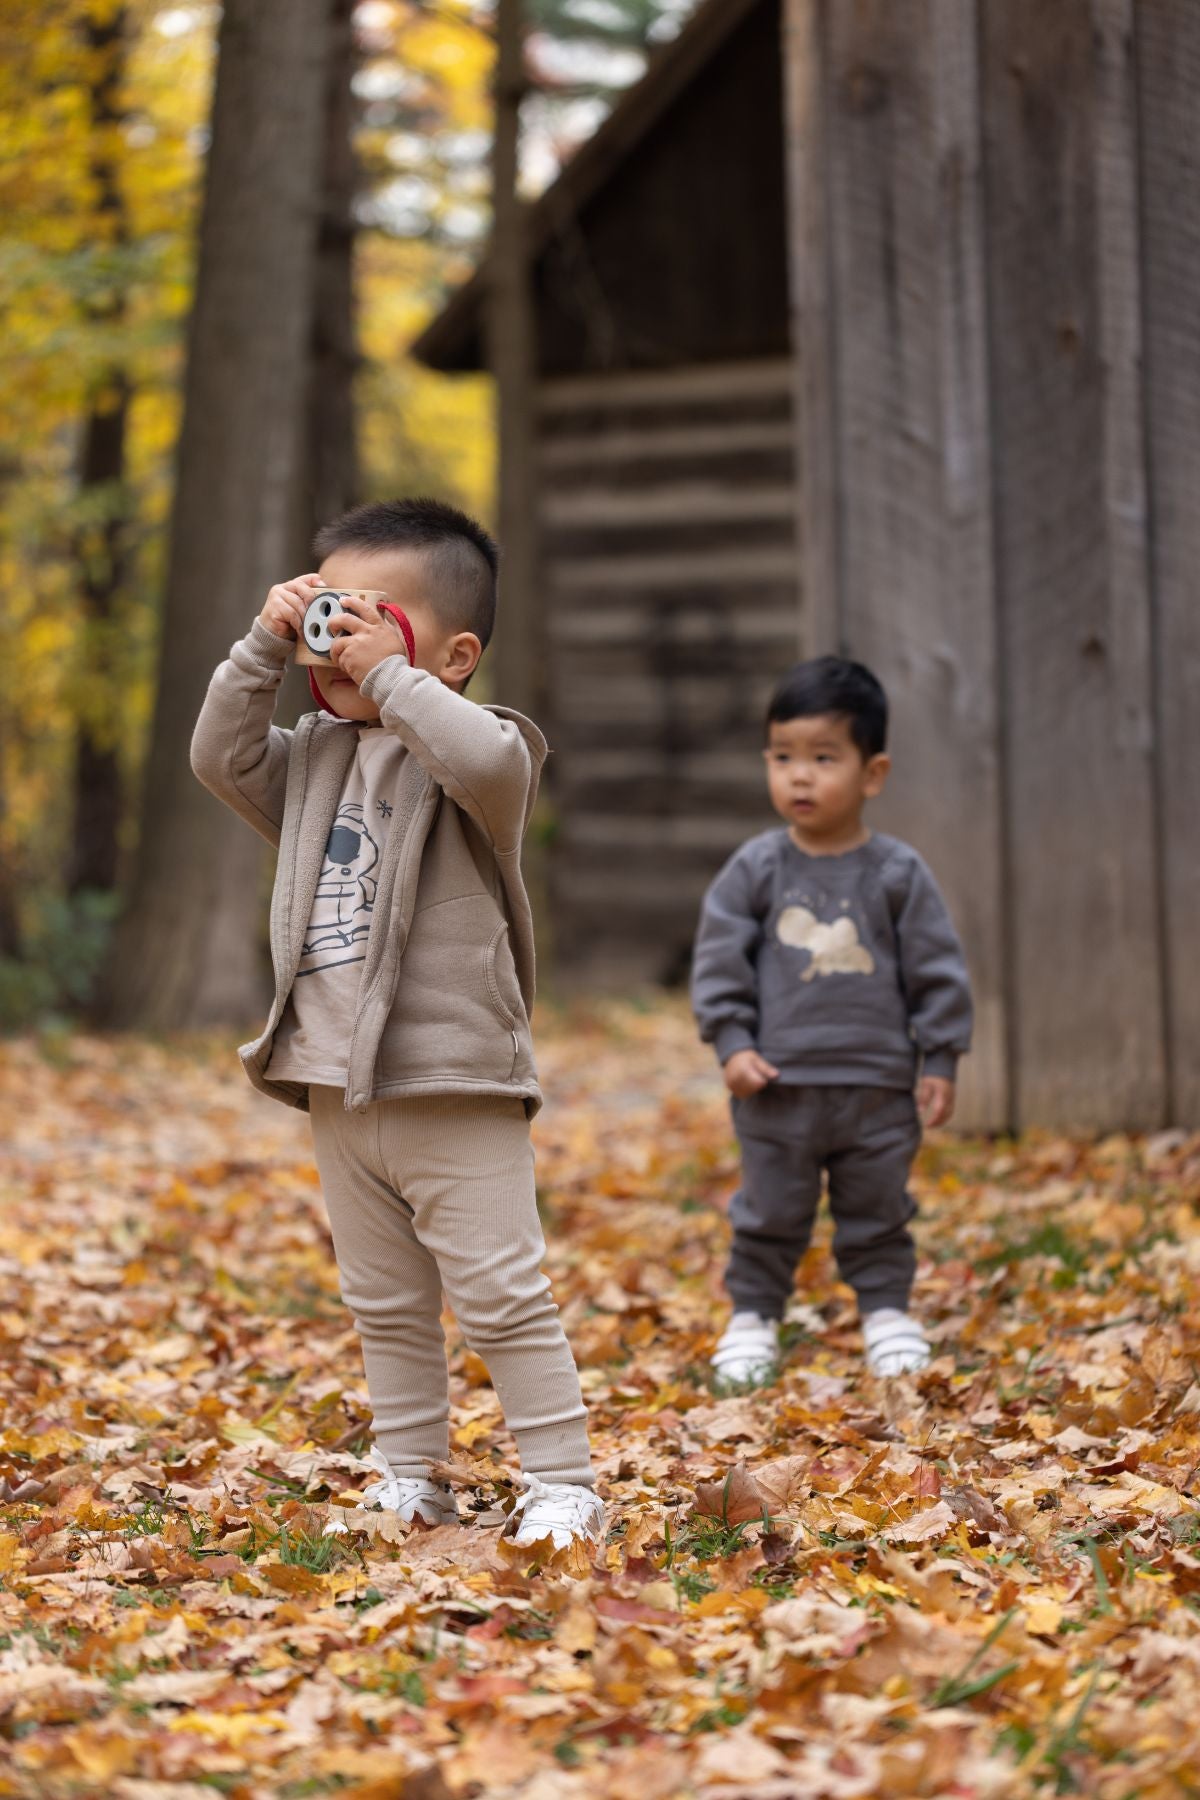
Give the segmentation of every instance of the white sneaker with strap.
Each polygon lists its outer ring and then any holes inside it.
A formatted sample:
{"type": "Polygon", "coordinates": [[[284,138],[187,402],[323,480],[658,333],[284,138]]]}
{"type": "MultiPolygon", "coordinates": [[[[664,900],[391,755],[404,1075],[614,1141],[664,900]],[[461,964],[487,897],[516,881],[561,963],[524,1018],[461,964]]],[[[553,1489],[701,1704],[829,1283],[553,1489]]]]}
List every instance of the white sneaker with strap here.
{"type": "Polygon", "coordinates": [[[929,1342],[919,1322],[906,1312],[893,1308],[884,1308],[864,1314],[862,1325],[867,1365],[872,1374],[883,1377],[891,1377],[919,1372],[929,1364],[932,1355],[929,1342]]]}
{"type": "Polygon", "coordinates": [[[734,1312],[714,1351],[711,1363],[717,1386],[764,1385],[770,1382],[778,1372],[779,1346],[779,1322],[748,1311],[734,1312]]]}
{"type": "Polygon", "coordinates": [[[380,1479],[371,1483],[363,1490],[360,1503],[364,1506],[377,1505],[398,1515],[408,1523],[419,1517],[426,1525],[435,1526],[458,1521],[459,1515],[453,1491],[449,1486],[423,1478],[396,1476],[378,1446],[373,1446],[368,1460],[380,1475],[380,1479]]]}
{"type": "Polygon", "coordinates": [[[607,1519],[604,1506],[592,1488],[579,1485],[545,1482],[533,1474],[523,1474],[526,1491],[517,1502],[505,1531],[519,1547],[531,1546],[549,1536],[556,1549],[563,1549],[575,1540],[602,1541],[607,1519]]]}

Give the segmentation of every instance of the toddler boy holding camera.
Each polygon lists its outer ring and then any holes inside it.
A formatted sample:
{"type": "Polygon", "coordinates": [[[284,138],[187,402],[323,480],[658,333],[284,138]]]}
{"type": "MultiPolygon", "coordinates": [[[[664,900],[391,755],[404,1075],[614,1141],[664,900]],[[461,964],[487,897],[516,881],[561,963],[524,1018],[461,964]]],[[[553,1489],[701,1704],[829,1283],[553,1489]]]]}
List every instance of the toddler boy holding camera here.
{"type": "Polygon", "coordinates": [[[361,1338],[376,1439],[371,1459],[380,1476],[363,1498],[431,1525],[458,1517],[452,1489],[431,1477],[430,1464],[448,1456],[448,1375],[440,1319],[443,1288],[471,1348],[485,1360],[519,1450],[526,1489],[512,1522],[517,1543],[600,1538],[605,1514],[594,1490],[581,1385],[541,1264],[545,1248],[536,1209],[529,1119],[540,1104],[529,1023],[534,983],[533,931],[519,858],[547,746],[535,726],[515,712],[470,702],[463,693],[493,630],[498,549],[480,525],[439,501],[405,500],[364,505],[320,531],[315,544],[321,570],[273,587],[257,620],[214,675],[195,732],[191,759],[198,778],[279,850],[269,929],[277,992],[263,1033],[239,1053],[255,1087],[309,1113],[344,1296],[361,1338]],[[272,723],[277,693],[292,654],[316,629],[310,610],[332,635],[328,660],[308,661],[317,711],[286,731],[272,723]]]}
{"type": "Polygon", "coordinates": [[[777,1368],[779,1330],[827,1176],[839,1273],[856,1291],[870,1372],[886,1377],[918,1371],[929,1361],[928,1338],[908,1309],[916,1262],[909,1224],[917,1209],[906,1184],[924,1125],[942,1125],[953,1112],[957,1060],[969,1047],[973,1010],[963,952],[936,883],[919,855],[903,843],[869,830],[862,815],[888,776],[886,693],[862,664],[825,656],[796,666],[778,687],[768,707],[765,756],[770,800],[785,825],[752,838],[730,858],[705,895],[695,949],[691,996],[703,1039],[713,1044],[723,1067],[742,1153],[742,1184],[731,1205],[733,1240],[725,1281],[735,1310],[713,1356],[714,1375],[723,1386],[765,1383],[777,1368]]]}

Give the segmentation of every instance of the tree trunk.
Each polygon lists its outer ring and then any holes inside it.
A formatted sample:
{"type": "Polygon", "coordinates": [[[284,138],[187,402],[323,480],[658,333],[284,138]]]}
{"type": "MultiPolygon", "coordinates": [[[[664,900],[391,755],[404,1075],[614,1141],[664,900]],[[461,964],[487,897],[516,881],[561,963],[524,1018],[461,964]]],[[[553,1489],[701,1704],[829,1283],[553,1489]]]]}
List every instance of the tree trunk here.
{"type": "Polygon", "coordinates": [[[307,426],[307,452],[303,528],[307,546],[318,528],[357,502],[359,482],[354,382],[358,361],[354,292],[355,204],[360,180],[353,138],[354,111],[352,81],[357,63],[353,18],[356,0],[332,0],[326,75],[322,193],[317,242],[311,374],[307,426]]]}
{"type": "MultiPolygon", "coordinates": [[[[83,435],[79,475],[80,520],[73,534],[76,588],[81,614],[79,726],[75,757],[72,837],[65,879],[70,893],[86,889],[110,890],[116,886],[121,805],[121,779],[115,719],[118,715],[117,630],[114,612],[125,578],[130,506],[125,484],[125,449],[130,390],[126,369],[118,361],[100,370],[93,381],[83,435]]],[[[126,311],[126,281],[121,259],[128,243],[128,223],[119,177],[115,138],[122,118],[121,92],[126,56],[127,12],[121,6],[110,13],[88,17],[82,26],[89,55],[90,172],[96,191],[97,238],[114,257],[106,282],[84,304],[86,324],[101,331],[120,326],[126,311]]]]}
{"type": "Polygon", "coordinates": [[[180,444],[157,702],[147,770],[136,875],[109,972],[104,1015],[109,1023],[159,1030],[246,1020],[261,1006],[259,909],[263,873],[260,841],[194,781],[188,759],[190,736],[211,672],[260,609],[270,584],[290,576],[310,344],[329,0],[226,0],[220,31],[219,60],[180,444]]]}
{"type": "MultiPolygon", "coordinates": [[[[302,478],[298,488],[293,560],[297,569],[311,566],[312,540],[318,528],[350,508],[360,498],[355,379],[358,366],[354,266],[356,227],[354,209],[359,190],[359,168],[353,139],[354,113],[353,78],[358,61],[353,16],[357,0],[331,0],[326,71],[322,186],[316,250],[314,308],[302,478]]],[[[281,688],[276,717],[280,724],[291,726],[313,704],[306,669],[292,665],[281,688]]]]}
{"type": "Polygon", "coordinates": [[[536,589],[536,531],[534,514],[533,419],[536,377],[526,209],[518,188],[520,105],[526,89],[522,0],[498,0],[493,167],[493,229],[487,262],[490,278],[486,325],[490,367],[496,383],[498,422],[498,519],[502,551],[501,602],[495,657],[496,699],[523,712],[536,714],[545,689],[544,646],[536,589]]]}

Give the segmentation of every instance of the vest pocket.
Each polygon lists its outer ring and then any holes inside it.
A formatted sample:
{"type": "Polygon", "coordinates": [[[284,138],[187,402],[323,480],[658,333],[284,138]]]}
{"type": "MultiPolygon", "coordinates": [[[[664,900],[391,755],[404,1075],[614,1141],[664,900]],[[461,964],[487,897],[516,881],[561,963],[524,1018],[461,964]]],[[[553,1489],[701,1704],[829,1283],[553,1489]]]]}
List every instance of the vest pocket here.
{"type": "Polygon", "coordinates": [[[507,943],[508,923],[501,923],[492,935],[484,950],[484,979],[490,1001],[498,1016],[508,1029],[515,1030],[521,1022],[517,1008],[520,1003],[514,963],[507,943]],[[505,989],[512,997],[506,998],[505,989]]]}
{"type": "Polygon", "coordinates": [[[485,985],[492,1008],[511,1036],[513,1051],[510,1080],[520,1055],[519,1027],[522,1022],[519,1011],[521,1000],[513,959],[508,946],[508,926],[506,922],[500,924],[487,943],[484,953],[484,973],[485,985]]]}

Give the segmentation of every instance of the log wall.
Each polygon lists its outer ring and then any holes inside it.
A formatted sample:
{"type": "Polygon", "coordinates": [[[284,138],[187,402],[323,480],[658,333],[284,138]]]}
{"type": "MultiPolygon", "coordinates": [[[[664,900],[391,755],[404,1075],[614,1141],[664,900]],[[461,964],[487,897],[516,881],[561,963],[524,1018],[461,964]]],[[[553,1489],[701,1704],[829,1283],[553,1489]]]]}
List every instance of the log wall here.
{"type": "Polygon", "coordinates": [[[791,362],[782,358],[663,371],[566,378],[542,383],[538,458],[542,581],[547,617],[549,690],[547,790],[555,819],[549,867],[556,958],[573,979],[613,981],[677,981],[686,970],[700,896],[719,863],[753,830],[771,823],[761,757],[763,711],[773,683],[800,651],[791,362]]]}

